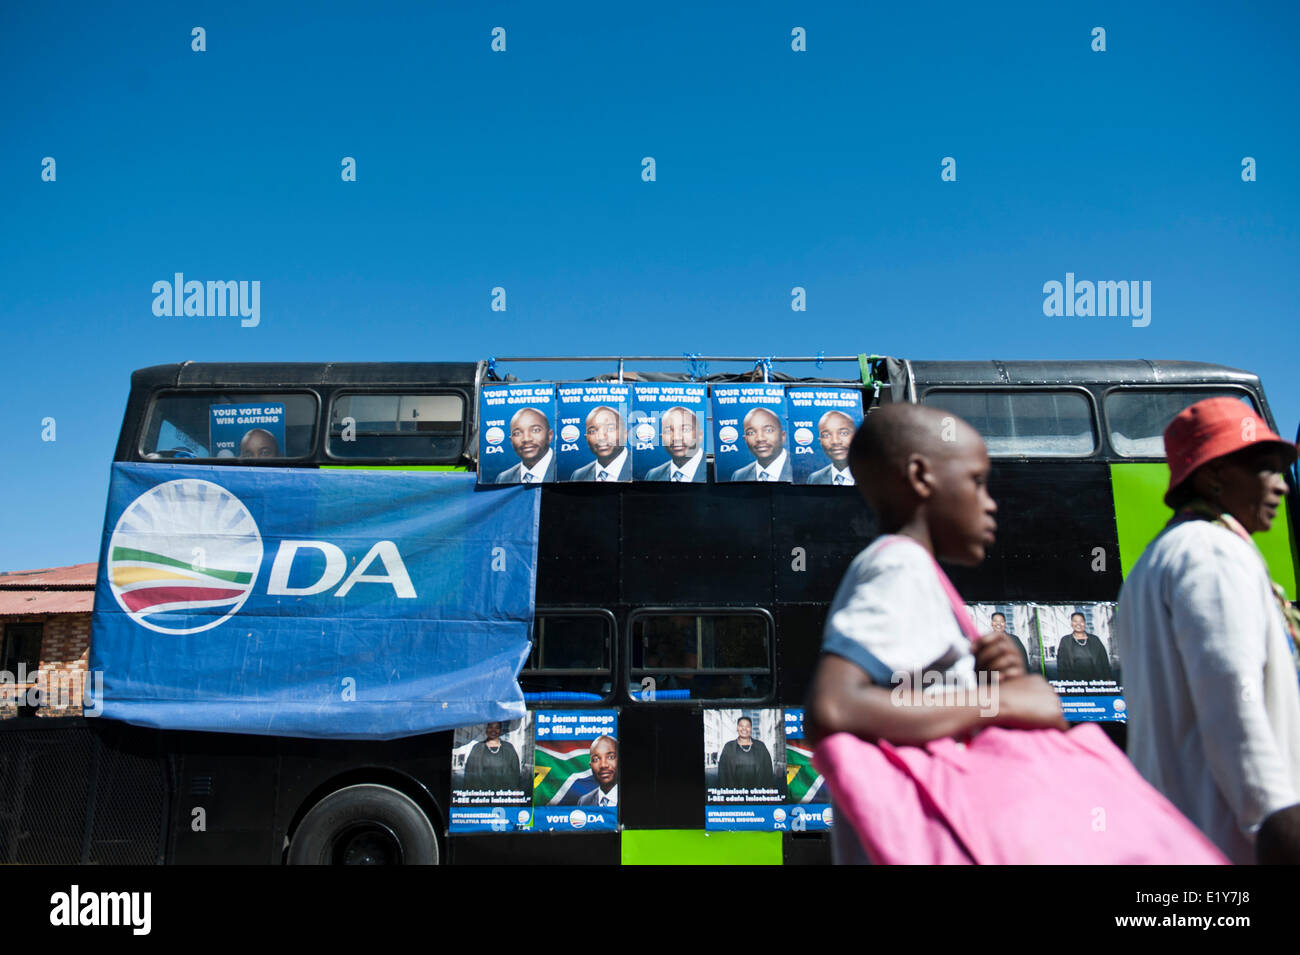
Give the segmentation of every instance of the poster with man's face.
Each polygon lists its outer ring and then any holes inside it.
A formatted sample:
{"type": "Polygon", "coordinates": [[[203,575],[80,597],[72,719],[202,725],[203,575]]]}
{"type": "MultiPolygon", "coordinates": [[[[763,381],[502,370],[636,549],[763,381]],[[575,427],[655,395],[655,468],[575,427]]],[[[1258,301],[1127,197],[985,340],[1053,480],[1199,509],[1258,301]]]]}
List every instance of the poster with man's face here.
{"type": "Polygon", "coordinates": [[[531,734],[532,714],[528,713],[523,719],[480,724],[456,729],[453,735],[452,752],[450,832],[517,831],[529,829],[532,823],[533,748],[531,734]]]}
{"type": "Polygon", "coordinates": [[[785,720],[781,708],[730,708],[705,710],[703,714],[706,802],[706,829],[727,830],[784,830],[789,828],[787,810],[781,805],[787,801],[785,720]]]}
{"type": "Polygon", "coordinates": [[[482,386],[479,415],[479,484],[538,484],[556,481],[557,469],[553,423],[555,419],[555,386],[551,384],[504,384],[482,386]]]}
{"type": "Polygon", "coordinates": [[[624,383],[587,383],[557,385],[557,418],[559,433],[557,478],[561,481],[584,482],[629,482],[633,479],[632,452],[628,444],[627,416],[629,411],[630,386],[624,383]]]}
{"type": "Polygon", "coordinates": [[[617,710],[540,710],[535,712],[534,825],[535,831],[617,831],[620,769],[617,710]]]}
{"type": "Polygon", "coordinates": [[[262,459],[285,457],[285,409],[283,403],[209,405],[209,432],[211,456],[219,458],[262,459]]]}
{"type": "Polygon", "coordinates": [[[1035,627],[1042,646],[1042,671],[1060,697],[1066,719],[1072,721],[1126,721],[1127,715],[1122,695],[1122,674],[1113,636],[1114,603],[1092,603],[1075,605],[1041,604],[1035,606],[1035,627]]]}
{"type": "Polygon", "coordinates": [[[697,484],[708,482],[706,451],[707,386],[699,383],[639,383],[633,386],[633,401],[629,421],[633,451],[634,480],[645,481],[697,484]]]}
{"type": "Polygon", "coordinates": [[[712,408],[714,420],[715,479],[721,482],[764,482],[793,483],[792,457],[787,438],[787,406],[785,386],[773,384],[731,384],[712,386],[712,408]]]}
{"type": "Polygon", "coordinates": [[[857,388],[811,387],[789,387],[787,391],[794,483],[837,486],[852,486],[854,482],[849,466],[849,452],[851,441],[862,421],[861,393],[857,388]]]}
{"type": "Polygon", "coordinates": [[[804,735],[804,708],[788,707],[783,710],[786,747],[786,776],[788,799],[785,807],[790,831],[827,831],[833,823],[833,812],[830,803],[830,792],[824,778],[812,764],[813,750],[811,742],[804,735]]]}

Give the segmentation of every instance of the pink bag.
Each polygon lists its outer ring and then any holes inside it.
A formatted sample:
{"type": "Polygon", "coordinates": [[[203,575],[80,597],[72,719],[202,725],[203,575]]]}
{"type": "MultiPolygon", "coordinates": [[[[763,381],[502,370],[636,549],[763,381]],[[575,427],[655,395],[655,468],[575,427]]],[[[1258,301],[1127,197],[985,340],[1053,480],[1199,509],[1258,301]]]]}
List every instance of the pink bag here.
{"type": "MultiPolygon", "coordinates": [[[[878,864],[1228,864],[1227,858],[1188,820],[1140,776],[1127,758],[1095,724],[1082,724],[1070,730],[983,728],[967,744],[948,737],[919,746],[895,746],[885,741],[874,744],[842,732],[819,743],[812,761],[832,789],[838,825],[850,824],[871,861],[878,864]]],[[[951,582],[936,562],[935,568],[963,632],[974,642],[979,636],[951,582]]]]}

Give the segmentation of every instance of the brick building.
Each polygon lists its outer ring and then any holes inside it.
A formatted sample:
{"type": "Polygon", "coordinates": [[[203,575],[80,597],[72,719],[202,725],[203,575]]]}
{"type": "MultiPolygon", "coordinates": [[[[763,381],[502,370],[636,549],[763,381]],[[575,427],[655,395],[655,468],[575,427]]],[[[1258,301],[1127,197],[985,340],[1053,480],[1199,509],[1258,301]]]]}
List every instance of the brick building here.
{"type": "Polygon", "coordinates": [[[0,572],[0,719],[21,715],[52,716],[82,715],[82,691],[87,674],[91,616],[97,565],[90,563],[66,567],[24,571],[0,572]]]}

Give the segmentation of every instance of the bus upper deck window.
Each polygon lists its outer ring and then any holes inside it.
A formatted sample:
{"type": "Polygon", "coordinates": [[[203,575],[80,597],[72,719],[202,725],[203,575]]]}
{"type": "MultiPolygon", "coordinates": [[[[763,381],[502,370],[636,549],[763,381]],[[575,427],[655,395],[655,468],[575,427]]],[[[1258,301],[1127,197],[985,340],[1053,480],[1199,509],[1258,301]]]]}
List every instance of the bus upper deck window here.
{"type": "Polygon", "coordinates": [[[1090,454],[1098,447],[1090,402],[1083,393],[1072,391],[1022,391],[931,390],[924,397],[924,403],[928,406],[952,412],[972,425],[982,435],[990,456],[1081,456],[1090,454]]]}
{"type": "Polygon", "coordinates": [[[313,394],[205,392],[201,393],[164,395],[156,399],[150,408],[140,449],[143,458],[150,461],[219,460],[282,460],[306,457],[313,451],[318,403],[313,394]]]}
{"type": "Polygon", "coordinates": [[[519,681],[526,699],[541,701],[549,700],[598,701],[607,698],[613,690],[611,656],[614,619],[606,613],[567,614],[543,612],[538,614],[535,621],[533,646],[529,659],[520,674],[519,681]]]}
{"type": "Polygon", "coordinates": [[[459,461],[464,444],[465,400],[459,393],[440,394],[344,394],[336,397],[331,408],[327,451],[331,457],[351,459],[394,459],[448,463],[459,461]]]}
{"type": "Polygon", "coordinates": [[[665,610],[638,614],[633,617],[629,695],[636,701],[653,702],[684,700],[750,700],[767,698],[773,691],[770,618],[756,613],[719,612],[674,614],[665,610]]]}
{"type": "Polygon", "coordinates": [[[1110,441],[1116,452],[1122,456],[1160,458],[1164,457],[1163,432],[1176,415],[1190,405],[1207,398],[1228,396],[1238,398],[1248,407],[1254,409],[1254,404],[1246,393],[1235,389],[1207,388],[1176,390],[1150,389],[1115,390],[1106,395],[1104,405],[1110,441]]]}

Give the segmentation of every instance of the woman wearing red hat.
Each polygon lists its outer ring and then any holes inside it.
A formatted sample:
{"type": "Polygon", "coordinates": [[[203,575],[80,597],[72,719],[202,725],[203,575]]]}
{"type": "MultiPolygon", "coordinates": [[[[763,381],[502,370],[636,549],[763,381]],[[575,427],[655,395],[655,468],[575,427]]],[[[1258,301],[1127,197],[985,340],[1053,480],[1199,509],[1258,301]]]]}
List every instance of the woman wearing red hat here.
{"type": "Polygon", "coordinates": [[[1265,561],[1249,535],[1269,529],[1288,489],[1282,474],[1296,455],[1296,448],[1276,435],[1250,407],[1233,397],[1204,399],[1177,415],[1163,434],[1171,475],[1165,501],[1176,514],[1145,551],[1123,584],[1116,621],[1128,714],[1128,753],[1138,770],[1235,862],[1300,862],[1300,686],[1297,681],[1296,641],[1300,636],[1300,618],[1268,574],[1265,561]]]}

